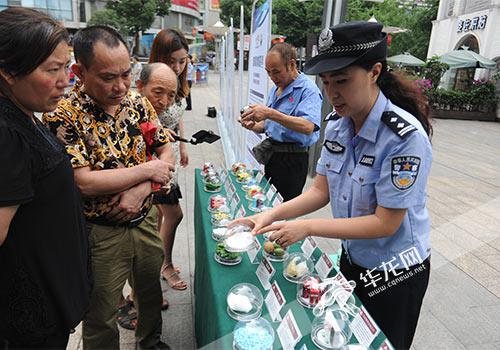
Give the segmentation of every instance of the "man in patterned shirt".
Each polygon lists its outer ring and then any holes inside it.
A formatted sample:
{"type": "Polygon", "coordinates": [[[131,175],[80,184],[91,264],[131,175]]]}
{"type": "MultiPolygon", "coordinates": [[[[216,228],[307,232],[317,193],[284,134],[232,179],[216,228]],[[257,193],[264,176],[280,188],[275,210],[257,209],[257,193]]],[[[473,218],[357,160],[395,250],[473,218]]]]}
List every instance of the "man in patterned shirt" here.
{"type": "Polygon", "coordinates": [[[80,81],[59,104],[55,112],[44,115],[44,121],[53,133],[57,135],[65,145],[74,169],[75,178],[84,198],[84,212],[90,228],[90,239],[94,285],[91,298],[91,306],[83,321],[83,348],[88,349],[119,349],[119,335],[115,320],[116,308],[125,282],[128,277],[135,291],[135,304],[138,311],[138,320],[136,332],[137,348],[168,349],[168,345],[160,341],[162,322],[161,314],[162,294],[158,276],[163,258],[161,241],[156,228],[156,209],[152,207],[150,194],[160,186],[167,186],[170,180],[170,171],[175,168],[168,162],[169,140],[159,123],[155,111],[147,99],[129,90],[131,82],[131,71],[129,51],[123,38],[112,28],[101,26],[93,26],[81,30],[74,36],[73,43],[76,62],[72,67],[80,81]],[[159,157],[155,161],[150,157],[153,152],[159,157]]]}

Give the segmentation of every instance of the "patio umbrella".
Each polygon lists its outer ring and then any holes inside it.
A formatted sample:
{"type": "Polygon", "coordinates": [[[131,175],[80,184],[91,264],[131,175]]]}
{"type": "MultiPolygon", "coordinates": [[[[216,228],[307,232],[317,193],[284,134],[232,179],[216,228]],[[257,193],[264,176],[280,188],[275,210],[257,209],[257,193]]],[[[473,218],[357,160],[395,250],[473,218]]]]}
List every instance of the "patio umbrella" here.
{"type": "Polygon", "coordinates": [[[473,51],[465,49],[460,50],[455,50],[443,55],[439,59],[439,61],[448,64],[451,68],[455,69],[460,68],[482,68],[493,69],[497,66],[495,62],[473,51]]]}
{"type": "Polygon", "coordinates": [[[425,62],[407,52],[404,53],[386,58],[388,62],[400,66],[424,66],[425,62]]]}

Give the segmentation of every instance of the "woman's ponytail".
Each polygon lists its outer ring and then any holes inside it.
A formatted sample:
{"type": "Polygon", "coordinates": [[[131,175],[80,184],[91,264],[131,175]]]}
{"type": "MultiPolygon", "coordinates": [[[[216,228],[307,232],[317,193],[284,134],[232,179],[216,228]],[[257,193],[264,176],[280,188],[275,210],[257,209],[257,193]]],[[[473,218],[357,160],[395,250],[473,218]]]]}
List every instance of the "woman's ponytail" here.
{"type": "MultiPolygon", "coordinates": [[[[388,71],[386,61],[377,61],[382,63],[382,70],[377,82],[377,84],[386,97],[394,104],[415,116],[420,122],[429,137],[431,137],[433,131],[429,114],[430,109],[428,101],[416,84],[412,81],[408,79],[402,74],[388,71]]],[[[367,69],[371,69],[376,62],[367,64],[362,64],[363,68],[367,69]]]]}

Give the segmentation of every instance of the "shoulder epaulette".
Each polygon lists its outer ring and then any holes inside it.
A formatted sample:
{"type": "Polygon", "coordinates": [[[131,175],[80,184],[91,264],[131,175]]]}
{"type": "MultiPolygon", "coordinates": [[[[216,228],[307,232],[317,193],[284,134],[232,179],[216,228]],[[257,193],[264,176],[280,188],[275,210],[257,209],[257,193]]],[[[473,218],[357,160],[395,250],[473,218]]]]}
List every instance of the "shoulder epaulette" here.
{"type": "Polygon", "coordinates": [[[382,121],[395,133],[401,138],[405,138],[413,132],[417,130],[417,128],[406,120],[393,111],[387,111],[382,114],[382,121]]]}
{"type": "Polygon", "coordinates": [[[337,120],[341,118],[335,111],[332,111],[332,112],[326,115],[324,119],[325,122],[330,121],[337,120]]]}

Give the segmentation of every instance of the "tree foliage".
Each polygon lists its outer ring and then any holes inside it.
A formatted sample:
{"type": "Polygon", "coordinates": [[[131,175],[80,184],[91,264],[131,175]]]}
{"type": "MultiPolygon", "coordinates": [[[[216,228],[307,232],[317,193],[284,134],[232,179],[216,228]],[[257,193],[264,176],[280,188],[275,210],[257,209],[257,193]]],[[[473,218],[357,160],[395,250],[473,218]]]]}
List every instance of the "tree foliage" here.
{"type": "Polygon", "coordinates": [[[322,0],[315,0],[304,2],[284,0],[273,0],[273,13],[275,17],[276,29],[275,34],[280,34],[287,37],[286,41],[297,47],[306,46],[306,41],[307,33],[319,33],[321,29],[323,2],[322,0]]]}
{"type": "MultiPolygon", "coordinates": [[[[230,19],[233,18],[234,25],[239,28],[240,18],[240,8],[242,4],[244,7],[244,23],[245,33],[250,33],[251,23],[251,13],[253,0],[221,0],[220,5],[221,12],[220,15],[222,21],[228,26],[230,25],[230,19]]],[[[257,1],[256,7],[260,6],[264,1],[257,1]]]]}
{"type": "Polygon", "coordinates": [[[106,9],[95,12],[89,22],[92,24],[101,24],[110,25],[116,28],[123,34],[127,36],[134,36],[149,29],[155,20],[155,16],[164,16],[167,14],[171,4],[171,0],[115,0],[106,2],[106,9]]]}
{"type": "MultiPolygon", "coordinates": [[[[323,5],[323,0],[313,0],[302,2],[295,0],[273,0],[272,19],[273,24],[272,28],[273,34],[279,34],[287,37],[286,41],[297,47],[305,46],[306,42],[306,36],[308,32],[319,33],[321,29],[321,25],[323,5]]],[[[244,9],[244,24],[246,33],[250,33],[251,21],[252,0],[221,0],[221,18],[227,26],[230,22],[230,18],[233,18],[234,24],[238,28],[240,19],[240,7],[243,3],[244,9]]],[[[261,0],[256,3],[256,8],[265,1],[261,0]]]]}
{"type": "Polygon", "coordinates": [[[392,42],[389,48],[389,55],[394,55],[409,51],[411,54],[424,60],[426,59],[432,26],[432,20],[436,19],[439,2],[438,0],[426,0],[427,7],[418,7],[402,6],[400,1],[396,0],[386,0],[382,3],[369,2],[362,0],[348,0],[346,19],[347,21],[358,20],[367,20],[374,16],[377,21],[387,26],[393,26],[408,29],[405,33],[392,34],[392,42]]]}

